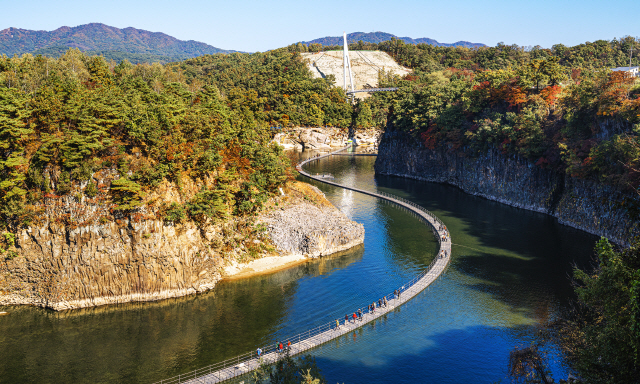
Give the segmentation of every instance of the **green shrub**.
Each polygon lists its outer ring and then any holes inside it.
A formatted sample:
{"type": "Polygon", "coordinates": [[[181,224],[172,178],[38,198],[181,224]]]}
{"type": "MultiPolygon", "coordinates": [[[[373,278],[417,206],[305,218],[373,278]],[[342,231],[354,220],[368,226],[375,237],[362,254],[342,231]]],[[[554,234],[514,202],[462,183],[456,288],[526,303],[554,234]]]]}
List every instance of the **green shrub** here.
{"type": "Polygon", "coordinates": [[[87,186],[84,192],[89,198],[93,198],[98,194],[98,190],[96,185],[95,182],[91,181],[87,184],[87,186]]]}
{"type": "Polygon", "coordinates": [[[164,221],[178,223],[182,222],[187,216],[187,212],[183,206],[173,201],[169,207],[164,210],[163,217],[164,221]]]}
{"type": "Polygon", "coordinates": [[[141,186],[135,182],[124,178],[111,181],[111,194],[117,210],[127,211],[136,209],[142,205],[145,194],[143,191],[141,186]]]}

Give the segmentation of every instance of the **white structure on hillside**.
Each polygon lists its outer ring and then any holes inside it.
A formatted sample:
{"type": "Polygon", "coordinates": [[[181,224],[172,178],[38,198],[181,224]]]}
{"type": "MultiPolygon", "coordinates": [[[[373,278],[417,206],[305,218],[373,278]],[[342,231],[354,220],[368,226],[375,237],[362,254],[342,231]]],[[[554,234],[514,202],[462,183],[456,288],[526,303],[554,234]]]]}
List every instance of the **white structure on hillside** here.
{"type": "Polygon", "coordinates": [[[348,70],[351,91],[354,91],[354,84],[353,77],[351,69],[351,63],[349,57],[348,49],[347,36],[346,32],[343,32],[343,38],[344,42],[343,51],[343,80],[345,93],[348,90],[346,81],[347,77],[347,72],[348,70]]]}
{"type": "MultiPolygon", "coordinates": [[[[377,88],[379,85],[378,79],[380,72],[400,77],[410,74],[411,70],[398,65],[392,57],[385,52],[377,51],[357,51],[349,50],[349,60],[354,90],[359,90],[369,88],[377,88]]],[[[314,78],[320,78],[333,77],[335,87],[345,88],[345,91],[350,92],[349,76],[345,76],[344,65],[344,51],[324,51],[315,53],[309,52],[300,54],[307,61],[307,65],[311,72],[314,78]]],[[[355,93],[356,98],[364,98],[369,97],[369,93],[355,93]]]]}
{"type": "Polygon", "coordinates": [[[636,77],[640,77],[640,70],[639,72],[640,67],[636,66],[634,67],[621,67],[613,68],[612,71],[616,71],[627,72],[631,74],[632,76],[636,77]]]}

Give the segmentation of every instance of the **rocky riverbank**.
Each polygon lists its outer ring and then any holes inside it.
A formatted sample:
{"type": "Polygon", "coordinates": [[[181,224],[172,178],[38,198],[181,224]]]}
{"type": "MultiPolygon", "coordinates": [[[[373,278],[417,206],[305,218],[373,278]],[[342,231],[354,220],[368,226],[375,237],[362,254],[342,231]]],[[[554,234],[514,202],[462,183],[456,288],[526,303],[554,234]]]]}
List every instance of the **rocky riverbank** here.
{"type": "MultiPolygon", "coordinates": [[[[349,220],[326,200],[318,189],[307,184],[292,182],[283,188],[284,196],[273,197],[258,217],[233,219],[201,227],[189,222],[178,224],[168,223],[158,220],[136,220],[123,218],[114,222],[96,222],[76,227],[54,221],[21,230],[16,239],[17,256],[0,261],[0,305],[26,304],[61,310],[135,301],[151,301],[188,295],[212,289],[220,279],[251,270],[266,272],[292,262],[326,255],[346,249],[364,242],[364,230],[362,226],[349,220]]],[[[93,209],[71,199],[57,202],[69,210],[93,209]]]]}
{"type": "Polygon", "coordinates": [[[409,135],[397,131],[389,130],[382,137],[375,165],[376,173],[444,183],[458,187],[468,193],[517,207],[549,214],[557,218],[562,223],[600,236],[604,236],[620,244],[628,244],[631,236],[638,231],[638,223],[631,218],[627,209],[630,201],[638,202],[638,197],[610,186],[587,180],[572,178],[551,170],[541,168],[524,159],[506,155],[494,150],[474,158],[468,157],[442,148],[433,150],[428,149],[409,135]]]}
{"type": "MultiPolygon", "coordinates": [[[[287,150],[311,150],[328,151],[332,149],[346,146],[349,139],[350,139],[348,130],[344,129],[328,127],[318,127],[316,128],[291,128],[279,133],[275,135],[273,141],[287,150]]],[[[364,152],[377,152],[378,145],[382,132],[377,129],[371,128],[356,131],[353,135],[358,145],[361,146],[364,152]]]]}

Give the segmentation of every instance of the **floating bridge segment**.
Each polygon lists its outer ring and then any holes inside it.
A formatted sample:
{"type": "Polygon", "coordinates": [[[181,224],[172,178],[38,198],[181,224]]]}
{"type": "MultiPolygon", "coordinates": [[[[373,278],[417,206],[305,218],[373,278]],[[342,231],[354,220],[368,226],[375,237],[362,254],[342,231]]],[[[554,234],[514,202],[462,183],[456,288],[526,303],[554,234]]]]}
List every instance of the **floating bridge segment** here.
{"type": "Polygon", "coordinates": [[[348,96],[350,94],[362,92],[385,92],[396,91],[400,88],[394,87],[390,88],[364,88],[366,89],[347,91],[348,96]]]}
{"type": "MultiPolygon", "coordinates": [[[[315,176],[303,170],[303,165],[341,152],[352,147],[348,146],[339,150],[323,155],[311,158],[298,164],[296,168],[301,174],[316,181],[365,194],[390,202],[410,212],[427,224],[431,227],[440,245],[438,255],[424,271],[398,289],[400,293],[398,298],[392,293],[383,296],[388,300],[388,306],[376,308],[372,313],[368,309],[369,303],[365,303],[361,308],[345,309],[346,313],[356,312],[361,309],[363,314],[362,320],[352,320],[345,323],[344,318],[338,317],[340,326],[336,326],[336,320],[331,320],[327,323],[289,338],[280,338],[285,343],[290,340],[289,356],[296,355],[323,344],[351,332],[376,319],[387,314],[411,299],[435,281],[445,270],[449,263],[451,256],[451,239],[442,222],[434,215],[427,210],[416,204],[400,197],[380,192],[372,192],[342,185],[328,180],[324,175],[315,176]]],[[[181,375],[158,382],[157,384],[210,384],[223,382],[245,374],[256,369],[262,364],[273,364],[286,355],[276,349],[276,345],[262,348],[262,354],[260,358],[255,351],[181,375]]]]}

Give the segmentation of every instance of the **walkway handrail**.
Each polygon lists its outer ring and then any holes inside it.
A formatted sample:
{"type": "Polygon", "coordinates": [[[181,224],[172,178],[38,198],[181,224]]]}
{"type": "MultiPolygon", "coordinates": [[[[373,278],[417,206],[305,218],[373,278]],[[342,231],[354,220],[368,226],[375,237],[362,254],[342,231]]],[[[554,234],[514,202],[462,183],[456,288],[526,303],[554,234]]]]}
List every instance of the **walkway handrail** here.
{"type": "MultiPolygon", "coordinates": [[[[335,183],[322,178],[313,176],[303,170],[302,165],[333,155],[352,147],[348,146],[335,151],[308,159],[298,164],[296,168],[301,174],[319,182],[358,192],[386,200],[406,209],[413,208],[424,213],[441,226],[440,230],[435,228],[432,223],[421,216],[419,218],[431,227],[439,244],[438,256],[433,259],[428,267],[408,282],[397,289],[399,294],[409,289],[431,271],[435,263],[439,260],[442,249],[442,240],[439,232],[442,231],[442,235],[449,238],[446,228],[440,219],[428,210],[416,204],[401,197],[384,192],[371,192],[335,183]]],[[[201,376],[214,374],[219,371],[232,367],[238,367],[244,363],[255,362],[257,357],[256,352],[250,352],[183,374],[155,383],[157,384],[178,384],[194,380],[198,381],[201,376]]],[[[341,321],[342,316],[337,319],[287,338],[280,338],[283,342],[302,343],[315,336],[335,328],[336,321],[341,321]]],[[[248,373],[241,369],[236,369],[231,376],[225,375],[218,378],[218,382],[248,373]]],[[[263,357],[277,350],[276,344],[261,348],[263,357]]],[[[357,314],[360,309],[363,314],[368,314],[370,302],[355,309],[357,314]]],[[[391,293],[381,296],[389,302],[395,297],[395,293],[391,293]]]]}

